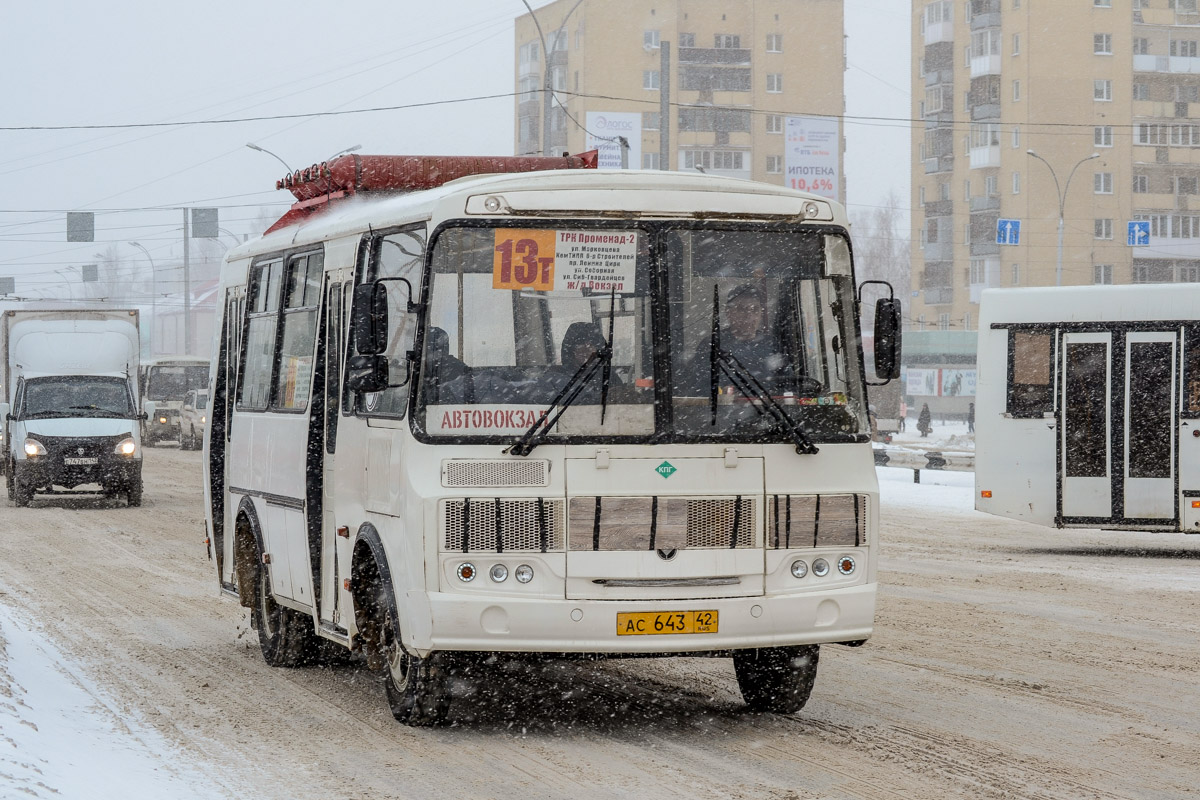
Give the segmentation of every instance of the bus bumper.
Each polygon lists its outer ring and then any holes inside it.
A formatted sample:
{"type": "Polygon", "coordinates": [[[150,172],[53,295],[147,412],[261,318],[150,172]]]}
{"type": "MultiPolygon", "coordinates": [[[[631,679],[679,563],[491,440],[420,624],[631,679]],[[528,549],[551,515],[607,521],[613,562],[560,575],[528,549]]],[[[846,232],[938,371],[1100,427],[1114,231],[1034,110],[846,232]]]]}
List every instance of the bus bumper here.
{"type": "Polygon", "coordinates": [[[422,657],[432,651],[493,651],[542,653],[665,654],[714,651],[794,645],[861,641],[870,637],[873,627],[877,584],[871,583],[826,591],[738,598],[638,601],[553,600],[519,598],[499,595],[469,596],[429,592],[432,628],[428,641],[406,639],[406,644],[422,657]],[[679,612],[684,611],[717,611],[718,633],[618,635],[617,613],[631,612],[679,612]]]}

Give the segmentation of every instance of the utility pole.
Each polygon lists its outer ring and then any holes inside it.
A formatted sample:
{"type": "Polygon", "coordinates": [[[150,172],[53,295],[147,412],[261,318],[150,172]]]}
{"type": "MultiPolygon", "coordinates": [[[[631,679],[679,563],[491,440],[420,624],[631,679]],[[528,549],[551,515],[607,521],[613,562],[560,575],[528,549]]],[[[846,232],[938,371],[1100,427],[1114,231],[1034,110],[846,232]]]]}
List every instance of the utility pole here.
{"type": "Polygon", "coordinates": [[[670,41],[660,41],[660,148],[659,153],[661,170],[670,170],[670,85],[670,41]]]}
{"type": "Polygon", "coordinates": [[[192,355],[192,329],[190,283],[189,241],[190,237],[190,221],[189,216],[191,208],[183,208],[183,251],[184,333],[184,355],[192,355]]]}

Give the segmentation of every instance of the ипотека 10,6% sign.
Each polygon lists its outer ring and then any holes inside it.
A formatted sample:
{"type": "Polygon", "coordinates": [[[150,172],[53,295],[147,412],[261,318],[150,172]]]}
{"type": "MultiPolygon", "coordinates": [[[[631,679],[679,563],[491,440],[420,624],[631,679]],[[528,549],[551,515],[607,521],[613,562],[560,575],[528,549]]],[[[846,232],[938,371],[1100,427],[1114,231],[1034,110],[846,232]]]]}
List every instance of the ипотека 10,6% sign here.
{"type": "Polygon", "coordinates": [[[809,179],[801,178],[794,178],[790,180],[790,188],[796,189],[802,191],[818,192],[825,191],[833,191],[833,185],[832,180],[820,178],[809,179]]]}

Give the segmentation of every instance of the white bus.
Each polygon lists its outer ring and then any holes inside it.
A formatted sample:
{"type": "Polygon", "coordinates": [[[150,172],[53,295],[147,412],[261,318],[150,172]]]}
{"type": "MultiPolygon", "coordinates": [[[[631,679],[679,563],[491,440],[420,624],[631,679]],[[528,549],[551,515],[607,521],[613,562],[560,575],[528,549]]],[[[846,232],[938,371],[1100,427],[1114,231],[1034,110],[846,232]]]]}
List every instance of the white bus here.
{"type": "Polygon", "coordinates": [[[979,331],[975,469],[978,510],[1048,526],[1200,532],[1200,285],[1147,285],[988,290],[982,294],[979,331]]]}
{"type": "MultiPolygon", "coordinates": [[[[354,155],[288,178],[298,203],[265,237],[232,250],[225,265],[206,445],[208,522],[221,587],[249,608],[268,664],[302,664],[333,643],[360,653],[381,673],[393,716],[408,724],[435,724],[448,712],[447,675],[473,654],[732,656],[744,699],[754,709],[793,713],[805,704],[813,686],[820,643],[860,644],[872,634],[876,592],[878,491],[869,436],[856,298],[845,210],[823,198],[762,184],[702,175],[581,169],[481,175],[387,197],[371,194],[436,184],[428,175],[528,169],[537,159],[441,159],[354,155]],[[320,214],[311,200],[351,194],[320,214]]],[[[876,307],[881,375],[898,373],[897,304],[886,297],[876,307]]]]}

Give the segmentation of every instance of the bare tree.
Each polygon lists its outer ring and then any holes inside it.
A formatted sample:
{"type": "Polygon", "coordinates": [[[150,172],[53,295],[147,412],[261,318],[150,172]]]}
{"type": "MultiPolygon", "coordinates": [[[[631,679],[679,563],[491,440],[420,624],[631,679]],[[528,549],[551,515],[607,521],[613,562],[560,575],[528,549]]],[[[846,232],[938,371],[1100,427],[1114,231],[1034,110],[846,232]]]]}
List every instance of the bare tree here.
{"type": "Polygon", "coordinates": [[[893,188],[879,205],[871,207],[855,214],[853,220],[853,237],[855,248],[856,276],[859,282],[866,280],[885,280],[891,284],[900,298],[907,298],[910,293],[911,280],[910,255],[910,241],[906,216],[898,195],[893,188]]]}

